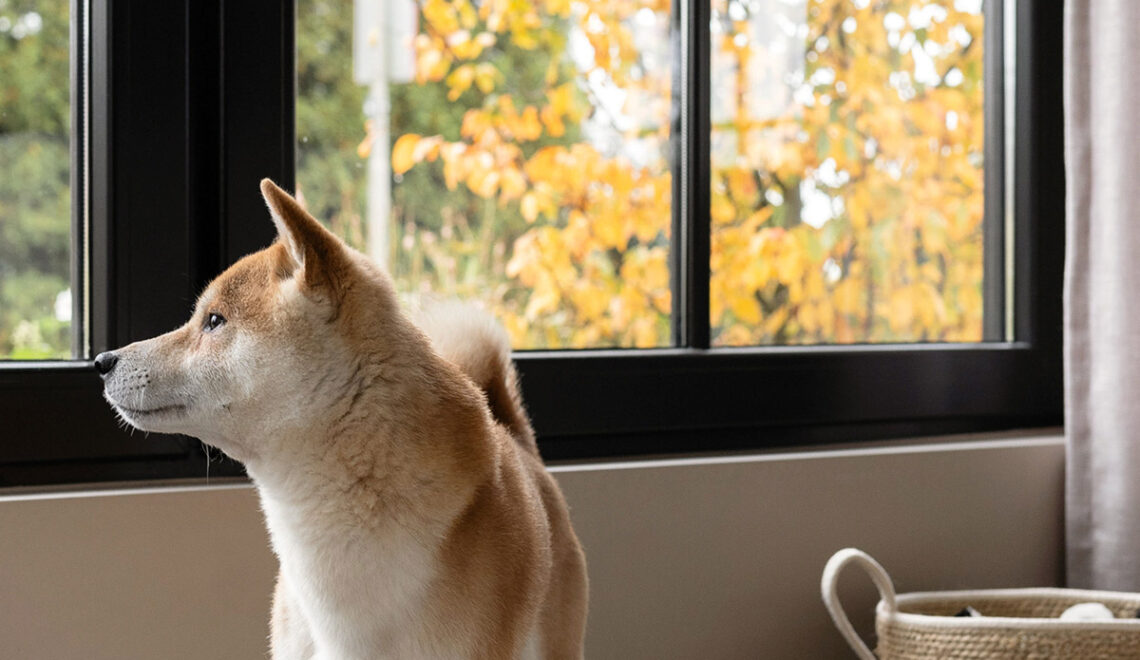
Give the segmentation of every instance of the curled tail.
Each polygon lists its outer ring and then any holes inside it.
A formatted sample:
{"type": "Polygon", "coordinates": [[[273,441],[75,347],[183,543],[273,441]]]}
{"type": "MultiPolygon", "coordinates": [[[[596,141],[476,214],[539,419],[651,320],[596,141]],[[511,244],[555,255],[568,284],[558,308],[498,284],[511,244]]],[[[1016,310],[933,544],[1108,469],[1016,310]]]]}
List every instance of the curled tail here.
{"type": "Polygon", "coordinates": [[[483,392],[494,419],[506,428],[521,446],[537,455],[538,451],[534,432],[524,407],[518,384],[518,375],[511,358],[509,338],[500,324],[487,312],[473,305],[454,301],[425,301],[414,315],[416,322],[430,339],[436,352],[459,367],[483,392]]]}

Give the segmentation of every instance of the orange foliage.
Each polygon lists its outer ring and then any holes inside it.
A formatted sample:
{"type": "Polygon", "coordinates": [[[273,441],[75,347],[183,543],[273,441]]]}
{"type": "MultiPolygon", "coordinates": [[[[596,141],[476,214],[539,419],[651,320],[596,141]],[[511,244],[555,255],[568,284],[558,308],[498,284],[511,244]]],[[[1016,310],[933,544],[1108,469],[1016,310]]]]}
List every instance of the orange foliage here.
{"type": "Polygon", "coordinates": [[[520,348],[668,345],[671,299],[668,264],[668,229],[670,224],[671,178],[667,160],[659,153],[668,145],[669,71],[654,71],[652,76],[633,75],[642,55],[634,46],[631,20],[639,10],[667,11],[668,3],[638,0],[575,2],[562,1],[530,2],[491,0],[476,5],[466,0],[427,0],[420,5],[423,29],[417,38],[416,79],[422,84],[443,81],[454,101],[474,86],[485,96],[481,105],[465,110],[459,140],[448,141],[439,136],[402,135],[396,140],[392,155],[393,172],[403,173],[420,162],[442,161],[444,182],[451,190],[463,186],[473,194],[501,206],[514,205],[530,227],[514,243],[501,273],[509,282],[490,282],[485,288],[495,295],[490,302],[520,348]],[[588,141],[534,147],[540,140],[564,137],[569,126],[578,126],[591,111],[584,81],[599,77],[629,95],[630,103],[657,95],[636,117],[637,125],[626,130],[633,139],[650,140],[658,155],[639,166],[620,153],[608,153],[588,141]],[[593,49],[593,63],[574,62],[572,79],[558,73],[571,54],[554,52],[542,103],[521,105],[497,86],[511,74],[495,69],[487,48],[504,43],[522,50],[567,48],[561,35],[571,27],[579,29],[593,49]]]}
{"type": "MultiPolygon", "coordinates": [[[[714,100],[712,190],[711,320],[715,344],[734,345],[917,341],[977,341],[981,335],[983,136],[982,17],[931,0],[810,0],[793,46],[802,50],[802,80],[783,84],[787,103],[760,112],[753,97],[776,55],[754,27],[766,21],[733,0],[714,0],[714,100]]],[[[392,152],[393,171],[400,175],[421,163],[440,161],[448,188],[465,188],[491,206],[515,209],[528,225],[509,248],[499,275],[484,272],[490,301],[518,347],[658,346],[671,344],[669,250],[672,184],[668,161],[672,71],[646,66],[635,28],[648,12],[660,20],[670,9],[666,0],[422,0],[415,70],[418,84],[446,84],[452,101],[475,89],[483,102],[466,110],[458,139],[411,134],[398,136],[392,152]],[[505,46],[554,53],[540,102],[524,103],[509,93],[510,71],[498,71],[490,53],[505,46]],[[599,79],[621,100],[623,147],[605,149],[589,140],[550,145],[599,111],[599,79]],[[573,31],[589,44],[590,62],[568,51],[566,31],[573,31]]],[[[471,251],[458,243],[447,248],[458,254],[471,251]]]]}

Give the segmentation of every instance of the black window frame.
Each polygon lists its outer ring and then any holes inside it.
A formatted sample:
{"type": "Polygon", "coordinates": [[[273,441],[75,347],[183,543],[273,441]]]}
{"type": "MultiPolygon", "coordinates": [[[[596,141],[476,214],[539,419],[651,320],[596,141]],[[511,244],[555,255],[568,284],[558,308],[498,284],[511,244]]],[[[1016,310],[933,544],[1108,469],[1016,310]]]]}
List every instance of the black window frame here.
{"type": "MultiPolygon", "coordinates": [[[[709,190],[709,42],[709,2],[680,0],[674,19],[677,88],[682,102],[677,150],[673,260],[675,349],[517,352],[525,398],[547,460],[749,450],[954,433],[1057,426],[1062,423],[1061,294],[1064,247],[1064,188],[1061,86],[1062,8],[1056,3],[1016,1],[1013,241],[1014,340],[988,343],[729,348],[711,348],[708,316],[709,190]]],[[[267,245],[274,235],[256,185],[266,175],[290,187],[294,179],[294,6],[292,2],[193,0],[160,3],[130,0],[72,0],[72,15],[90,23],[89,42],[77,29],[72,44],[91,53],[86,105],[74,103],[75,145],[89,154],[88,169],[73,176],[74,198],[73,245],[89,245],[89,265],[75,248],[74,273],[90,272],[89,355],[173,329],[184,322],[198,293],[211,277],[240,256],[267,245]]],[[[230,460],[208,464],[199,442],[188,438],[128,433],[114,419],[89,360],[0,364],[0,488],[242,474],[230,460]]],[[[1001,1],[988,0],[987,35],[1000,34],[1001,1]]],[[[986,276],[1001,281],[1005,263],[989,248],[986,276]]],[[[1002,184],[1001,172],[987,173],[987,187],[1002,184]]],[[[985,332],[990,339],[1002,328],[990,323],[985,332]]],[[[987,215],[997,210],[987,197],[987,215]]]]}

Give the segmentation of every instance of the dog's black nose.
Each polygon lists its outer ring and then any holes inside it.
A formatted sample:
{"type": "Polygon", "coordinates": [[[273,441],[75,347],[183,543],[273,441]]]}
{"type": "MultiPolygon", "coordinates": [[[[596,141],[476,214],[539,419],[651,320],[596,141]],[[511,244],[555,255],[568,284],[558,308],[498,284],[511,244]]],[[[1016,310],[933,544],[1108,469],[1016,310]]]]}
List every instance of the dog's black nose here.
{"type": "Polygon", "coordinates": [[[96,370],[101,376],[105,376],[111,372],[115,366],[119,358],[114,352],[109,351],[98,354],[94,361],[94,366],[96,370]]]}

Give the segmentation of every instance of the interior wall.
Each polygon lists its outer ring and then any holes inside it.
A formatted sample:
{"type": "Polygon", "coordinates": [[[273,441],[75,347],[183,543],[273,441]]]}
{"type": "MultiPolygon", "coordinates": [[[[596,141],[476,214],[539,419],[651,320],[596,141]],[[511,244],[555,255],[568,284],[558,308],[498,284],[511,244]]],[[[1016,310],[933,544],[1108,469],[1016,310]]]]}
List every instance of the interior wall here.
{"type": "MultiPolygon", "coordinates": [[[[858,546],[880,559],[901,591],[1060,584],[1062,565],[1063,441],[1052,437],[893,445],[883,448],[557,467],[556,474],[572,507],[573,521],[588,554],[591,589],[587,658],[849,658],[819,599],[819,576],[828,557],[843,546],[858,546]]],[[[264,658],[269,602],[275,569],[254,491],[247,485],[0,496],[0,656],[25,659],[264,658]]],[[[867,579],[847,574],[842,581],[844,600],[857,626],[868,631],[876,596],[867,579]]]]}

